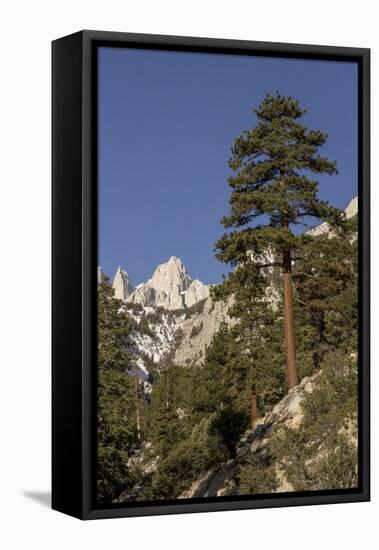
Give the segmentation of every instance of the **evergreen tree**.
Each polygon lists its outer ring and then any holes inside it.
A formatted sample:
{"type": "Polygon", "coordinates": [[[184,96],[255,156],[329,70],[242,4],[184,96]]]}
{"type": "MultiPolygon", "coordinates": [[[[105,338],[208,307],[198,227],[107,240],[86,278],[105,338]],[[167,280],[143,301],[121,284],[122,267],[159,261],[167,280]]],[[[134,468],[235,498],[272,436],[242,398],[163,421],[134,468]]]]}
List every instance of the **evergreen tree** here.
{"type": "Polygon", "coordinates": [[[233,404],[237,407],[242,408],[240,398],[244,386],[245,370],[241,360],[240,348],[230,330],[225,323],[222,323],[219,330],[214,336],[210,344],[206,350],[204,364],[193,369],[193,385],[191,395],[191,409],[193,415],[217,412],[220,408],[229,406],[233,404]]]}
{"type": "Polygon", "coordinates": [[[311,370],[301,373],[305,375],[319,369],[323,356],[329,351],[336,348],[352,351],[357,348],[357,329],[358,295],[357,291],[358,269],[357,238],[356,240],[357,222],[356,218],[345,220],[341,226],[324,235],[314,236],[305,233],[302,247],[299,251],[300,258],[294,271],[295,295],[295,307],[296,315],[299,320],[298,339],[298,349],[304,366],[307,362],[311,370]]]}
{"type": "Polygon", "coordinates": [[[288,386],[293,387],[298,381],[296,366],[292,271],[301,238],[294,231],[295,226],[306,225],[311,218],[327,220],[333,225],[340,223],[340,212],[317,197],[318,182],[309,178],[310,172],[332,174],[337,172],[336,163],[321,156],[318,151],[328,137],[321,131],[308,129],[298,121],[305,113],[297,101],[278,93],[273,96],[267,95],[255,113],[259,123],[249,131],[245,131],[235,140],[229,164],[234,173],[228,180],[232,191],[230,202],[230,213],[221,221],[225,227],[235,229],[223,235],[216,245],[217,259],[234,266],[246,264],[251,253],[258,269],[280,267],[283,285],[285,341],[288,386]]]}
{"type": "Polygon", "coordinates": [[[103,281],[98,287],[98,477],[98,498],[100,502],[111,502],[124,489],[132,482],[127,465],[128,459],[132,451],[138,444],[138,423],[136,417],[136,401],[135,382],[133,374],[134,355],[132,343],[130,337],[130,324],[128,315],[120,310],[121,302],[114,299],[111,287],[103,281]]]}
{"type": "Polygon", "coordinates": [[[200,367],[194,367],[192,379],[193,383],[191,394],[191,416],[196,424],[205,416],[212,419],[212,426],[231,456],[234,456],[236,443],[239,437],[247,426],[250,414],[250,391],[246,391],[247,385],[247,364],[246,359],[241,352],[241,347],[232,330],[222,323],[219,330],[214,336],[211,343],[207,349],[204,364],[200,367]]]}
{"type": "MultiPolygon", "coordinates": [[[[235,322],[230,330],[230,335],[233,339],[239,351],[238,358],[230,367],[232,372],[239,375],[239,383],[233,398],[242,400],[249,413],[251,426],[256,421],[259,412],[263,412],[264,404],[267,396],[275,394],[276,399],[281,397],[283,381],[282,371],[283,357],[281,350],[281,341],[278,335],[281,320],[274,309],[273,296],[269,297],[266,292],[269,282],[270,274],[261,268],[249,257],[245,264],[240,264],[222,285],[214,288],[212,292],[214,298],[218,299],[233,295],[233,303],[228,312],[235,322]]],[[[235,384],[235,379],[230,385],[235,384]]]]}
{"type": "Polygon", "coordinates": [[[178,407],[175,397],[175,379],[174,368],[167,368],[156,377],[152,392],[151,403],[151,420],[150,435],[155,443],[158,452],[161,457],[165,457],[178,438],[178,416],[176,411],[178,407]]]}

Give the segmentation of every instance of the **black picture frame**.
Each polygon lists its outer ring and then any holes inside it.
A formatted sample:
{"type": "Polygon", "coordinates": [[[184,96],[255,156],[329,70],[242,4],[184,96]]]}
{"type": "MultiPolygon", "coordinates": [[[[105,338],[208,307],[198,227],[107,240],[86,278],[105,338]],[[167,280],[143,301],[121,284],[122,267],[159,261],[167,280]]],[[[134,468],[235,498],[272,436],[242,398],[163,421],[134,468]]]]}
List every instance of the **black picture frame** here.
{"type": "Polygon", "coordinates": [[[52,303],[52,508],[81,519],[89,519],[276,507],[368,501],[370,497],[370,193],[370,49],[169,36],[136,34],[85,30],[52,42],[52,88],[53,102],[52,141],[53,225],[52,276],[53,280],[52,303]],[[351,61],[358,63],[359,87],[358,159],[359,201],[359,314],[360,320],[359,343],[359,485],[358,489],[241,497],[223,497],[103,506],[97,505],[95,497],[96,415],[96,288],[97,244],[97,56],[97,48],[104,45],[120,47],[309,59],[351,61]]]}

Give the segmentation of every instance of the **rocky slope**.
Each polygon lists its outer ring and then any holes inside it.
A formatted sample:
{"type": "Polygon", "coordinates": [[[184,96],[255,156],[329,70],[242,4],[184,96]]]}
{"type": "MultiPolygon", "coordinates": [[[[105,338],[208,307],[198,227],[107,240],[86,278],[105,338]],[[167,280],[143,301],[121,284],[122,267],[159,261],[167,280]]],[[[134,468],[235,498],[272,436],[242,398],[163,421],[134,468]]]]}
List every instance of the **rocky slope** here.
{"type": "Polygon", "coordinates": [[[133,339],[141,356],[137,364],[145,371],[145,359],[159,364],[163,357],[168,355],[174,346],[175,338],[185,319],[186,312],[180,310],[173,313],[169,311],[146,306],[138,310],[128,310],[129,314],[136,323],[139,329],[135,330],[133,339]]]}
{"type": "Polygon", "coordinates": [[[191,308],[172,311],[146,306],[138,310],[129,310],[129,314],[141,329],[135,332],[133,338],[138,350],[142,354],[137,364],[144,372],[148,372],[147,359],[157,364],[169,356],[171,361],[176,365],[185,367],[191,365],[200,364],[203,358],[207,347],[218,330],[222,322],[230,323],[231,321],[227,313],[229,303],[218,302],[213,303],[209,296],[205,301],[199,302],[191,308]]]}
{"type": "MultiPolygon", "coordinates": [[[[312,377],[304,378],[299,385],[291,389],[287,395],[262,419],[258,419],[254,426],[246,431],[239,442],[236,453],[236,457],[207,472],[203,477],[199,479],[186,491],[179,498],[187,498],[223,496],[234,490],[237,484],[237,474],[241,461],[250,455],[252,457],[264,458],[270,437],[278,427],[283,426],[293,429],[298,427],[303,417],[302,402],[305,394],[313,391],[315,380],[320,374],[316,374],[312,377]]],[[[280,485],[275,492],[284,492],[293,491],[293,488],[285,478],[282,472],[278,470],[276,473],[280,480],[280,485]]]]}
{"type": "Polygon", "coordinates": [[[213,302],[210,296],[205,301],[201,310],[192,315],[185,317],[181,325],[182,334],[174,355],[174,363],[178,365],[184,366],[200,364],[204,357],[205,351],[211,342],[214,335],[218,332],[220,325],[224,322],[228,324],[232,322],[227,312],[232,302],[225,303],[221,301],[213,302]]]}

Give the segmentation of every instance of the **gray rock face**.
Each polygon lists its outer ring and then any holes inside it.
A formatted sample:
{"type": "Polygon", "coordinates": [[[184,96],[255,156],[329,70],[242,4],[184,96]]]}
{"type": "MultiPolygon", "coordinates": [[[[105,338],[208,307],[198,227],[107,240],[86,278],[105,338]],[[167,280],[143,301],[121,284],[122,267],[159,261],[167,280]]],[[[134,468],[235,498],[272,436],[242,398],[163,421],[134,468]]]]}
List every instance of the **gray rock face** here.
{"type": "Polygon", "coordinates": [[[307,231],[307,234],[312,235],[310,236],[315,237],[323,235],[330,233],[330,228],[328,223],[326,222],[325,222],[307,231]]]}
{"type": "MultiPolygon", "coordinates": [[[[325,222],[311,229],[307,233],[314,237],[331,233],[331,231],[328,223],[325,222]]],[[[348,220],[358,213],[358,197],[356,196],[351,200],[349,204],[345,210],[345,215],[348,220]]]]}
{"type": "Polygon", "coordinates": [[[173,256],[167,262],[158,266],[153,275],[146,283],[139,285],[129,297],[127,301],[145,306],[156,307],[162,307],[169,310],[176,310],[185,307],[189,307],[204,299],[209,295],[209,291],[206,285],[197,280],[193,282],[185,267],[180,259],[173,256]]]}
{"type": "Polygon", "coordinates": [[[214,335],[219,329],[222,322],[231,325],[233,322],[227,313],[232,304],[232,298],[226,304],[222,301],[213,302],[210,296],[204,302],[203,311],[184,320],[181,326],[183,333],[181,341],[175,352],[174,363],[181,366],[185,366],[193,364],[200,364],[204,357],[206,348],[211,342],[214,335]],[[194,329],[201,327],[201,331],[196,331],[194,336],[194,329]]]}
{"type": "Polygon", "coordinates": [[[187,290],[185,291],[184,296],[184,303],[186,307],[190,307],[203,300],[209,297],[209,288],[196,278],[191,283],[187,290]]]}
{"type": "Polygon", "coordinates": [[[126,301],[130,294],[132,293],[134,289],[130,281],[128,273],[123,269],[119,266],[114,277],[112,287],[114,290],[114,294],[115,298],[120,299],[118,300],[126,301]]]}
{"type": "Polygon", "coordinates": [[[358,213],[358,198],[356,195],[350,202],[348,206],[345,210],[346,217],[349,219],[350,218],[354,216],[358,213]]]}
{"type": "Polygon", "coordinates": [[[192,280],[182,262],[179,258],[172,256],[167,262],[162,264],[157,267],[152,277],[149,281],[152,287],[167,293],[181,293],[187,290],[191,284],[192,280]]]}

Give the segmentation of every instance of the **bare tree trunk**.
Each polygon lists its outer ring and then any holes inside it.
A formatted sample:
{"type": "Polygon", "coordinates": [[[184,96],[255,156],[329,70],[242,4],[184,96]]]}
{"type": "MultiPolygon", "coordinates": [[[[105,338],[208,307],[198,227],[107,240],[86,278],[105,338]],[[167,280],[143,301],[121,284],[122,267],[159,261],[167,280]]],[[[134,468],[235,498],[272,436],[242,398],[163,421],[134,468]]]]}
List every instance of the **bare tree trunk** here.
{"type": "Polygon", "coordinates": [[[139,400],[139,393],[138,376],[136,372],[135,381],[135,403],[136,421],[137,437],[139,441],[141,438],[141,423],[140,419],[139,400]]]}
{"type": "Polygon", "coordinates": [[[291,260],[290,251],[286,250],[283,254],[283,273],[284,295],[285,330],[286,353],[287,375],[289,389],[295,386],[299,383],[298,382],[296,367],[295,340],[294,327],[293,299],[292,286],[291,260]]]}
{"type": "Polygon", "coordinates": [[[253,426],[257,418],[257,404],[256,387],[254,383],[252,387],[252,388],[250,412],[251,418],[251,426],[253,426]]]}

